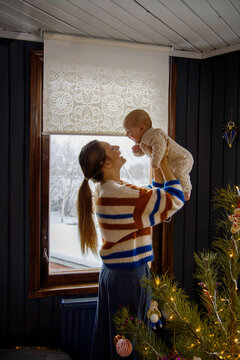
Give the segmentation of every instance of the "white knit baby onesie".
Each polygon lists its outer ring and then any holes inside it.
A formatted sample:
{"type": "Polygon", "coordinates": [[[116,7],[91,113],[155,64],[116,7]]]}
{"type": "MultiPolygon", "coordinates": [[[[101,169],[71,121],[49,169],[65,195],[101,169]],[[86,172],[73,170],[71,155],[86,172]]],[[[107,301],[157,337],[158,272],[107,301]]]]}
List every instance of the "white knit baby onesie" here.
{"type": "Polygon", "coordinates": [[[167,135],[163,130],[156,128],[149,128],[144,134],[139,144],[141,151],[137,152],[133,152],[135,156],[141,156],[145,154],[151,158],[151,164],[154,166],[159,166],[161,162],[167,146],[167,138],[169,142],[168,160],[176,177],[180,182],[183,188],[183,192],[187,192],[191,190],[192,186],[189,173],[192,169],[194,161],[191,153],[186,149],[180,145],[167,135]]]}

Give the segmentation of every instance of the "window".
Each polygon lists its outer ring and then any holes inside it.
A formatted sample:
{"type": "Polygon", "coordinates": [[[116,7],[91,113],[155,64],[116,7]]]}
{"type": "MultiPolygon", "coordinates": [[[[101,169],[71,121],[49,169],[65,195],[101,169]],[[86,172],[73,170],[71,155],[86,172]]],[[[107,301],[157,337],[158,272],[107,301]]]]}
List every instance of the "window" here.
{"type": "MultiPolygon", "coordinates": [[[[78,270],[99,269],[101,266],[101,259],[90,252],[85,256],[81,253],[77,222],[76,203],[77,195],[79,187],[83,179],[83,175],[78,162],[79,153],[82,147],[90,141],[96,139],[100,141],[106,141],[112,144],[119,145],[123,156],[128,159],[121,170],[121,178],[127,182],[143,185],[149,183],[150,173],[150,164],[147,157],[137,158],[132,154],[131,148],[133,143],[129,138],[117,136],[61,135],[50,135],[50,169],[49,180],[50,184],[49,201],[50,206],[49,211],[49,274],[78,270]]],[[[101,240],[100,231],[98,230],[99,247],[101,246],[101,240]]],[[[90,180],[89,185],[94,189],[94,185],[90,180]]],[[[98,229],[98,224],[96,220],[96,228],[98,229]]]]}
{"type": "MultiPolygon", "coordinates": [[[[29,297],[41,297],[46,296],[87,293],[95,293],[98,289],[99,261],[91,264],[90,257],[83,265],[78,257],[66,252],[64,248],[59,247],[49,239],[54,239],[51,234],[63,231],[76,232],[76,215],[73,210],[74,193],[81,182],[81,174],[77,173],[80,169],[76,161],[77,168],[65,169],[72,172],[72,176],[59,175],[58,169],[54,167],[58,161],[64,163],[64,153],[75,147],[75,153],[76,157],[81,149],[73,143],[82,141],[89,142],[88,136],[66,135],[42,135],[42,93],[43,71],[43,51],[33,51],[31,59],[31,98],[30,133],[30,227],[29,266],[30,274],[29,297]],[[67,194],[63,192],[59,198],[54,195],[54,191],[60,192],[64,191],[54,188],[61,183],[65,188],[71,189],[72,198],[67,198],[67,194]],[[51,163],[51,153],[53,154],[51,163]]],[[[168,268],[172,269],[173,249],[172,243],[173,227],[173,221],[155,227],[153,233],[153,245],[155,257],[152,267],[159,272],[165,272],[168,268]]],[[[170,135],[174,138],[175,126],[175,115],[176,69],[172,67],[170,83],[171,90],[170,95],[171,118],[169,120],[169,126],[170,135]]],[[[132,163],[128,161],[128,165],[132,170],[126,166],[123,170],[122,177],[129,181],[136,181],[133,177],[136,172],[132,163]]],[[[141,175],[144,183],[144,179],[150,171],[148,162],[146,157],[139,159],[141,166],[141,175]]],[[[124,141],[124,145],[120,147],[126,149],[126,141],[129,141],[129,154],[132,143],[126,138],[117,137],[108,142],[115,143],[119,141],[124,141]]],[[[136,166],[137,158],[133,157],[136,166]]],[[[137,178],[141,179],[138,173],[137,178]]],[[[59,240],[57,235],[55,239],[59,240]]]]}

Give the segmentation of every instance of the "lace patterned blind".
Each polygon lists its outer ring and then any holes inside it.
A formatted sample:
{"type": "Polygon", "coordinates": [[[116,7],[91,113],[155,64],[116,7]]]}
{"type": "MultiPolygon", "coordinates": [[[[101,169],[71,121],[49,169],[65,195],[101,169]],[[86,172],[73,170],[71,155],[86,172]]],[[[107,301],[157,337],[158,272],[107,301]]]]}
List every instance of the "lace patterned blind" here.
{"type": "Polygon", "coordinates": [[[141,45],[93,39],[87,39],[76,36],[72,36],[52,34],[44,34],[44,85],[43,116],[43,134],[91,134],[124,135],[124,130],[122,124],[124,118],[129,111],[139,108],[146,110],[152,118],[154,127],[160,127],[167,132],[168,110],[169,53],[169,48],[165,48],[148,45],[141,45]]]}

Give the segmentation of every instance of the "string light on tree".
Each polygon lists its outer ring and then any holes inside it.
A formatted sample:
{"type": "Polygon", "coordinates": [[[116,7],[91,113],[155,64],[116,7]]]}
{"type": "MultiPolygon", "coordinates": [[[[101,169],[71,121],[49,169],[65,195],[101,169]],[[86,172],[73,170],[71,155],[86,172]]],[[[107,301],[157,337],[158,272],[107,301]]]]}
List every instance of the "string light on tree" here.
{"type": "Polygon", "coordinates": [[[160,278],[157,276],[155,279],[156,286],[158,289],[160,282],[160,278]]]}

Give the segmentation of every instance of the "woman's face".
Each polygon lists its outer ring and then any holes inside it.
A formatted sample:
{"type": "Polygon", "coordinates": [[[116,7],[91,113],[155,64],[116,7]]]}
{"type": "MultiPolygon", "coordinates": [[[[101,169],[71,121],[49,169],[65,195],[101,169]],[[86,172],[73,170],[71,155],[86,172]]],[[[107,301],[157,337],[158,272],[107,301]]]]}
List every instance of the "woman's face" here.
{"type": "Polygon", "coordinates": [[[112,145],[106,142],[100,142],[101,146],[104,148],[106,153],[106,157],[111,161],[113,167],[117,168],[121,168],[122,166],[126,161],[126,159],[125,158],[121,156],[121,153],[118,145],[112,145]]]}

